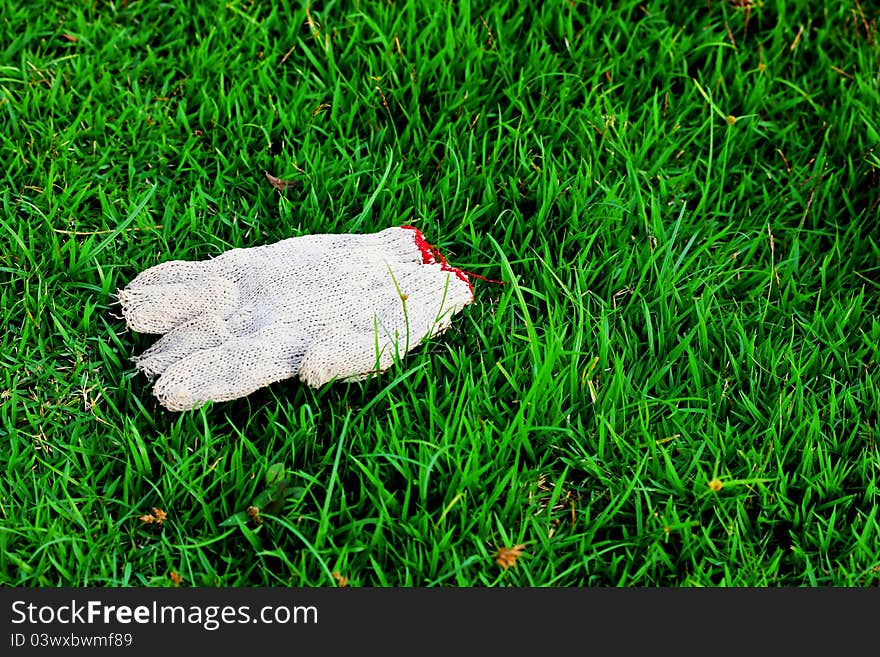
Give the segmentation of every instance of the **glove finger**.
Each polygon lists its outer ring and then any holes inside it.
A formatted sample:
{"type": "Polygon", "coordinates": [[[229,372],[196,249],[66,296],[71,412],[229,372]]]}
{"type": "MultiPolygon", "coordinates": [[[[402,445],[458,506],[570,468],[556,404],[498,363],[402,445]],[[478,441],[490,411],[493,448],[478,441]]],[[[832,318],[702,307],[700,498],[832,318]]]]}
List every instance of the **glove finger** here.
{"type": "Polygon", "coordinates": [[[196,352],[221,345],[232,337],[228,322],[219,316],[210,314],[200,316],[181,325],[167,333],[139,356],[134,359],[135,366],[152,379],[162,374],[173,364],[196,352]]]}
{"type": "Polygon", "coordinates": [[[130,329],[144,333],[164,333],[202,314],[211,313],[223,316],[231,312],[239,301],[239,289],[235,282],[215,275],[208,275],[200,262],[170,261],[153,267],[141,273],[123,290],[116,293],[122,308],[122,312],[130,329]]]}
{"type": "Polygon", "coordinates": [[[219,346],[195,352],[168,367],[156,382],[153,391],[161,403],[170,410],[179,411],[195,408],[209,401],[227,401],[248,395],[257,390],[272,383],[293,377],[298,371],[308,338],[294,327],[284,325],[269,328],[247,337],[234,338],[219,346]]]}

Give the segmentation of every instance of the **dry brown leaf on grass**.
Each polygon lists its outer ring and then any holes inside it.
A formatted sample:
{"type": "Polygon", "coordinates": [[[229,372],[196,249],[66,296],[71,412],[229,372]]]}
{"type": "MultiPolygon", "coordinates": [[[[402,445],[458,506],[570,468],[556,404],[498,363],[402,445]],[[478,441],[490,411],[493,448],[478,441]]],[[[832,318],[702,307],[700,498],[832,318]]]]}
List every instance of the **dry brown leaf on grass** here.
{"type": "Polygon", "coordinates": [[[502,547],[497,550],[495,560],[496,564],[506,570],[512,566],[515,566],[523,551],[526,546],[525,544],[518,544],[512,547],[502,547]]]}
{"type": "Polygon", "coordinates": [[[182,576],[176,571],[172,571],[169,575],[170,579],[175,586],[179,586],[183,580],[182,576]]]}
{"type": "Polygon", "coordinates": [[[337,571],[332,572],[332,576],[337,583],[339,587],[346,587],[348,584],[348,578],[342,575],[337,571]]]}
{"type": "Polygon", "coordinates": [[[246,509],[247,516],[256,524],[262,524],[263,520],[260,514],[260,508],[256,506],[252,505],[246,509]]]}
{"type": "Polygon", "coordinates": [[[299,182],[294,180],[287,180],[276,177],[265,171],[264,173],[267,179],[272,186],[279,191],[283,191],[291,188],[299,184],[299,182]]]}
{"type": "Polygon", "coordinates": [[[152,513],[147,514],[139,517],[139,520],[147,524],[157,524],[162,525],[167,517],[167,512],[156,507],[151,508],[152,513]]]}

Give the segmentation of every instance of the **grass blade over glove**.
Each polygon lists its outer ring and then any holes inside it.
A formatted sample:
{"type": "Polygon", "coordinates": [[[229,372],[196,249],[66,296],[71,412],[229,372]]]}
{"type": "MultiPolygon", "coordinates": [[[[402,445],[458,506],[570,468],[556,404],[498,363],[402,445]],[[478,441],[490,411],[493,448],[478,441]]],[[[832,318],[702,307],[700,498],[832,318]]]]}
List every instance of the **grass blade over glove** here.
{"type": "Polygon", "coordinates": [[[208,401],[227,401],[247,395],[264,386],[298,375],[305,384],[316,387],[333,380],[358,380],[388,369],[394,361],[425,339],[446,329],[452,316],[473,301],[473,290],[466,274],[448,265],[416,228],[399,226],[371,234],[319,234],[290,238],[270,245],[230,250],[210,260],[165,262],[145,270],[117,295],[128,327],[136,332],[165,334],[135,360],[137,368],[156,380],[153,391],[167,409],[177,411],[192,409],[208,401]]]}

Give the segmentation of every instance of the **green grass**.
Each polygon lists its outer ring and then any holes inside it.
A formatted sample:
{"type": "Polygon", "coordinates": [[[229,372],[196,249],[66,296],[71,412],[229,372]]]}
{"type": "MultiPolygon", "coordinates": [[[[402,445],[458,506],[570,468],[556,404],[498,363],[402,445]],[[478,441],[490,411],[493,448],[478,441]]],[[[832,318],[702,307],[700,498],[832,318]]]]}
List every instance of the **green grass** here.
{"type": "Polygon", "coordinates": [[[877,586],[880,581],[880,448],[878,442],[880,335],[880,117],[878,11],[867,3],[757,2],[748,12],[729,3],[590,2],[315,2],[310,8],[242,1],[0,2],[1,316],[0,584],[11,585],[166,586],[177,571],[186,585],[336,586],[336,572],[352,585],[534,586],[877,586]],[[167,259],[204,259],[226,250],[314,232],[365,232],[407,223],[418,225],[455,265],[506,284],[476,282],[476,300],[443,336],[432,339],[376,380],[311,389],[290,380],[241,399],[180,414],[164,412],[131,362],[153,339],[126,331],[113,295],[140,271],[167,259]],[[525,544],[517,566],[504,570],[494,562],[497,548],[525,544]],[[280,193],[267,182],[264,171],[299,184],[280,193]],[[162,525],[140,521],[154,506],[168,513],[162,525]],[[246,514],[251,505],[262,507],[259,525],[246,514]]]}

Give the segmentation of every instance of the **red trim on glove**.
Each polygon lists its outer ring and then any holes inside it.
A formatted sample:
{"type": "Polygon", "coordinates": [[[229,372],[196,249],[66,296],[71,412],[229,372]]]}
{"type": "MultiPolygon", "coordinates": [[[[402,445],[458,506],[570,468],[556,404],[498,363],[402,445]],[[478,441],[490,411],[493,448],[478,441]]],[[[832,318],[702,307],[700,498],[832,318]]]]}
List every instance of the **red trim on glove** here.
{"type": "Polygon", "coordinates": [[[492,280],[480,275],[465,271],[451,266],[438,248],[427,241],[420,229],[410,225],[405,225],[400,227],[414,232],[414,240],[422,255],[423,264],[440,264],[442,270],[453,273],[461,280],[467,283],[473,296],[473,284],[468,277],[474,277],[491,283],[504,284],[503,281],[492,280]]]}
{"type": "Polygon", "coordinates": [[[406,224],[402,228],[414,231],[414,240],[420,251],[422,256],[423,264],[440,264],[442,270],[452,272],[461,280],[467,283],[473,297],[473,286],[466,273],[460,269],[451,266],[437,247],[427,242],[423,234],[418,228],[406,224]]]}

